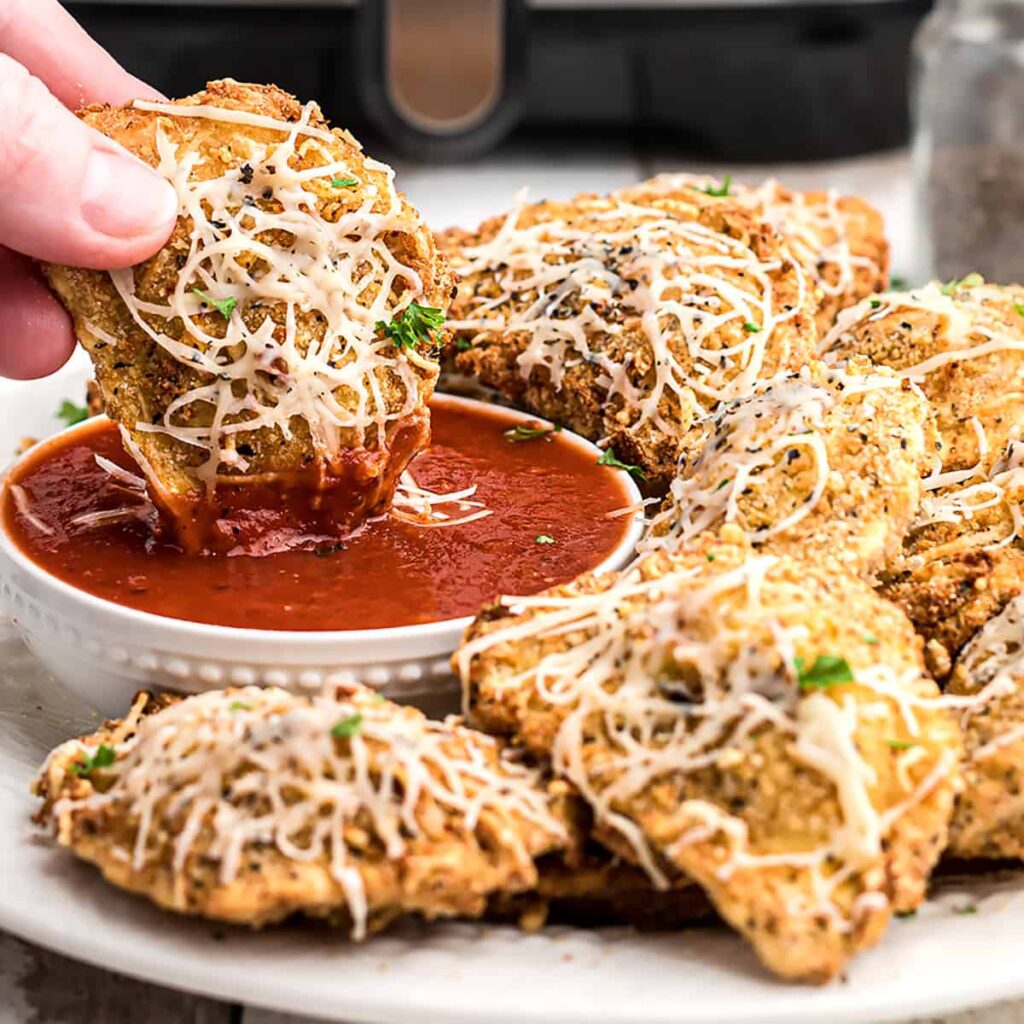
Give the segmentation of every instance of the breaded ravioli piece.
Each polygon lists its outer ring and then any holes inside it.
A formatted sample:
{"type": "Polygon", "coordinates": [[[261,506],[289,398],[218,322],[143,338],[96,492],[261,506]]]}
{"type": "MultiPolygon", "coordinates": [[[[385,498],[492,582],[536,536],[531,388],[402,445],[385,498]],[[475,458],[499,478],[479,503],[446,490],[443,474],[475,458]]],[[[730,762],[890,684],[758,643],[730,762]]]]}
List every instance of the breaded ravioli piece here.
{"type": "Polygon", "coordinates": [[[72,315],[78,337],[92,358],[105,411],[120,425],[127,445],[146,473],[152,495],[186,542],[218,484],[270,483],[279,490],[299,488],[313,492],[325,509],[324,520],[352,523],[387,506],[403,467],[429,441],[428,401],[437,376],[436,350],[445,339],[440,327],[450,294],[450,274],[419,214],[394,187],[391,168],[367,157],[349,133],[329,127],[315,103],[304,104],[277,88],[225,80],[212,82],[200,93],[172,103],[137,102],[126,107],[90,106],[79,113],[83,120],[150,164],[174,186],[180,203],[177,224],[167,244],[150,260],[131,268],[107,272],[51,265],[43,270],[72,315]]]}
{"type": "Polygon", "coordinates": [[[747,392],[758,378],[803,365],[814,351],[813,286],[777,232],[744,207],[693,192],[680,197],[652,197],[637,201],[583,194],[566,202],[518,203],[507,215],[487,221],[475,233],[449,232],[442,238],[459,283],[450,318],[457,336],[454,365],[526,409],[609,446],[618,460],[639,466],[653,488],[668,486],[680,451],[680,439],[696,419],[722,401],[747,392]]]}
{"type": "Polygon", "coordinates": [[[1011,442],[986,472],[948,473],[956,482],[932,489],[926,496],[900,550],[879,575],[880,592],[903,609],[926,641],[925,653],[930,671],[941,681],[947,677],[960,650],[978,630],[1024,588],[1024,442],[1011,442]]]}
{"type": "Polygon", "coordinates": [[[453,723],[431,722],[414,709],[393,704],[362,688],[338,697],[304,697],[279,689],[251,687],[206,693],[182,699],[140,695],[126,718],[57,748],[44,764],[34,788],[44,802],[36,817],[73,854],[96,865],[109,882],[179,913],[257,927],[300,913],[348,924],[359,939],[400,915],[479,917],[494,893],[526,891],[537,885],[536,857],[565,848],[570,838],[556,798],[546,791],[541,771],[525,766],[499,742],[453,723]]]}
{"type": "Polygon", "coordinates": [[[946,693],[953,698],[963,698],[962,720],[965,748],[963,772],[964,788],[956,803],[950,830],[949,854],[962,859],[1007,858],[1024,859],[1024,597],[1017,597],[981,628],[964,650],[954,670],[946,693]]]}
{"type": "Polygon", "coordinates": [[[936,433],[929,403],[891,371],[858,361],[841,370],[815,362],[794,373],[781,374],[755,385],[751,395],[723,404],[705,420],[695,425],[684,447],[697,455],[683,459],[660,512],[654,518],[640,550],[674,546],[728,523],[739,526],[758,550],[800,555],[817,562],[829,562],[857,574],[871,573],[899,551],[904,535],[917,513],[922,493],[921,478],[934,466],[936,433]]]}
{"type": "Polygon", "coordinates": [[[734,525],[669,552],[655,552],[621,573],[590,576],[535,597],[505,599],[478,616],[456,656],[471,722],[550,756],[554,771],[573,783],[592,808],[598,828],[630,848],[634,859],[660,885],[674,881],[664,865],[699,882],[722,917],[749,939],[765,965],[784,978],[820,982],[836,975],[850,955],[879,941],[892,912],[907,912],[921,903],[930,871],[943,847],[958,779],[961,740],[957,723],[937,702],[939,690],[923,671],[920,643],[905,616],[853,576],[794,557],[755,553],[734,525]]]}
{"type": "Polygon", "coordinates": [[[963,279],[943,285],[935,283],[907,292],[891,292],[866,300],[840,314],[834,328],[823,339],[821,350],[827,362],[843,363],[855,356],[865,357],[878,365],[891,367],[919,386],[934,407],[943,445],[943,468],[950,472],[985,472],[1001,457],[1006,444],[1019,438],[1024,428],[1024,287],[987,285],[977,274],[963,279]]]}
{"type": "Polygon", "coordinates": [[[754,186],[702,175],[669,172],[622,190],[617,194],[636,199],[654,195],[676,195],[695,190],[707,195],[727,197],[749,208],[781,233],[816,285],[817,297],[816,321],[820,335],[831,328],[839,311],[888,286],[889,250],[881,214],[865,200],[854,196],[840,196],[834,191],[795,191],[772,179],[754,186]]]}

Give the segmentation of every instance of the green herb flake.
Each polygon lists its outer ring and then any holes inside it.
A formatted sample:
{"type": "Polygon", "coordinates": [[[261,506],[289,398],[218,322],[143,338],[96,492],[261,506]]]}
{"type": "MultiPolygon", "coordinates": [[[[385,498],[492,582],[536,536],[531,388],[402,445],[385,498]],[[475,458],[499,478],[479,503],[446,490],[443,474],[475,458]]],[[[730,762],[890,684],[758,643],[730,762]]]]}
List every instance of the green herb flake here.
{"type": "Polygon", "coordinates": [[[952,908],[953,913],[960,916],[973,915],[977,914],[979,909],[977,905],[973,903],[965,903],[952,908]]]}
{"type": "Polygon", "coordinates": [[[890,280],[890,290],[895,291],[903,291],[907,290],[909,283],[906,278],[899,276],[893,276],[890,280]]]}
{"type": "Polygon", "coordinates": [[[237,299],[233,297],[229,297],[221,300],[215,300],[198,288],[191,288],[192,293],[198,297],[202,303],[215,309],[226,319],[229,319],[237,304],[237,299]]]}
{"type": "Polygon", "coordinates": [[[917,909],[910,909],[908,910],[897,910],[895,913],[895,917],[902,919],[913,918],[917,913],[917,909]]]}
{"type": "Polygon", "coordinates": [[[761,333],[762,327],[758,324],[751,321],[746,321],[743,325],[743,330],[747,333],[761,333]]]}
{"type": "Polygon", "coordinates": [[[554,545],[556,542],[553,536],[546,534],[540,534],[535,537],[535,543],[539,545],[554,545]]]}
{"type": "Polygon", "coordinates": [[[863,642],[870,645],[876,645],[880,642],[878,638],[872,634],[868,633],[862,636],[863,642]]]}
{"type": "Polygon", "coordinates": [[[887,745],[894,750],[901,751],[911,749],[920,745],[913,741],[912,741],[891,738],[886,740],[887,745]]]}
{"type": "Polygon", "coordinates": [[[733,178],[732,174],[727,174],[723,180],[721,186],[717,186],[710,184],[700,187],[699,190],[709,196],[716,197],[725,197],[730,195],[730,191],[733,178]]]}
{"type": "Polygon", "coordinates": [[[542,438],[551,441],[550,435],[560,431],[561,427],[557,425],[546,427],[533,427],[526,425],[518,425],[504,431],[503,435],[509,443],[520,443],[542,438]]]}
{"type": "Polygon", "coordinates": [[[334,725],[331,730],[331,735],[336,738],[343,739],[350,739],[359,732],[363,722],[363,718],[362,714],[358,712],[350,716],[341,720],[334,725]]]}
{"type": "Polygon", "coordinates": [[[413,301],[410,305],[393,317],[390,322],[378,321],[375,326],[376,330],[391,340],[396,347],[403,350],[413,350],[420,342],[430,342],[439,343],[436,332],[443,327],[445,319],[444,313],[437,308],[423,306],[413,301]]]}
{"type": "Polygon", "coordinates": [[[72,426],[89,418],[89,412],[87,407],[77,405],[68,400],[64,400],[61,404],[56,414],[58,418],[64,421],[67,426],[72,426]]]}
{"type": "Polygon", "coordinates": [[[1018,315],[1024,317],[1024,303],[1014,299],[1014,308],[1018,315]]]}
{"type": "Polygon", "coordinates": [[[352,177],[336,177],[331,180],[332,187],[337,188],[349,188],[359,184],[358,180],[352,177]]]}
{"type": "Polygon", "coordinates": [[[706,556],[707,561],[710,562],[714,562],[716,557],[714,553],[708,553],[706,556]]]}
{"type": "Polygon", "coordinates": [[[881,300],[877,299],[872,299],[870,302],[870,306],[872,309],[876,309],[880,308],[882,304],[881,300]]]}
{"type": "Polygon", "coordinates": [[[473,347],[471,342],[466,339],[460,339],[456,341],[455,346],[456,350],[460,352],[464,352],[469,350],[473,347]]]}
{"type": "Polygon", "coordinates": [[[229,710],[233,712],[238,711],[245,711],[252,710],[252,705],[244,701],[236,700],[229,705],[229,710]]]}
{"type": "Polygon", "coordinates": [[[795,658],[798,682],[801,688],[805,690],[825,689],[835,685],[853,682],[853,674],[847,661],[843,657],[829,654],[819,654],[809,669],[802,658],[795,658]]]}
{"type": "Polygon", "coordinates": [[[950,296],[960,289],[976,287],[984,283],[984,279],[980,273],[971,273],[960,279],[953,279],[942,286],[941,291],[943,295],[950,296]]]}
{"type": "Polygon", "coordinates": [[[731,481],[731,478],[725,478],[716,486],[715,491],[719,491],[726,487],[731,481]]]}
{"type": "Polygon", "coordinates": [[[93,755],[87,756],[82,760],[71,765],[70,771],[74,774],[82,777],[90,775],[94,770],[111,766],[116,761],[116,753],[113,747],[102,743],[93,755]]]}
{"type": "Polygon", "coordinates": [[[647,475],[639,466],[622,462],[615,454],[614,448],[610,447],[605,450],[597,461],[598,465],[611,467],[622,470],[641,480],[647,480],[647,475]]]}

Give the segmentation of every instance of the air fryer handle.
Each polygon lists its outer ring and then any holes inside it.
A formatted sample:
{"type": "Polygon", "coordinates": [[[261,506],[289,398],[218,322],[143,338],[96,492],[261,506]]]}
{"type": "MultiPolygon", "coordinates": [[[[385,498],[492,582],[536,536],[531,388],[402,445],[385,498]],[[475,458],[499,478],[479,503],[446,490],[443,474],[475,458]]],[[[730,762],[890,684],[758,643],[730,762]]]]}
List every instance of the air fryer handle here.
{"type": "Polygon", "coordinates": [[[401,152],[423,159],[451,159],[475,155],[490,148],[508,132],[518,117],[524,87],[527,32],[526,0],[362,0],[359,10],[359,82],[368,116],[401,152]]]}

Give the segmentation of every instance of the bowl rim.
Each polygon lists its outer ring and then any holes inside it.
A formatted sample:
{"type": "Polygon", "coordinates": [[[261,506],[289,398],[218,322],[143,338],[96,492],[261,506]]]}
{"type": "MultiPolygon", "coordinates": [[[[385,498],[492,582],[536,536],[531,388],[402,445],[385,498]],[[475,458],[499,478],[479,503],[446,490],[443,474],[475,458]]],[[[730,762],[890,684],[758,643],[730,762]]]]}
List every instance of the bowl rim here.
{"type": "MultiPolygon", "coordinates": [[[[460,633],[475,619],[474,615],[409,625],[346,630],[275,630],[200,623],[128,607],[78,588],[46,571],[21,550],[5,529],[0,517],[0,551],[22,571],[69,602],[77,602],[90,612],[107,616],[122,623],[126,629],[135,626],[162,629],[178,636],[287,646],[298,643],[316,647],[336,647],[340,644],[378,644],[393,640],[430,642],[456,631],[460,633]]],[[[61,438],[69,437],[106,417],[101,414],[69,426],[37,442],[16,457],[0,473],[0,495],[6,489],[11,473],[37,451],[61,438]]],[[[642,534],[643,522],[634,516],[622,539],[591,572],[609,571],[623,565],[634,550],[642,534]]],[[[526,422],[552,423],[545,418],[517,409],[459,395],[436,392],[431,400],[476,409],[495,409],[526,422]]],[[[564,427],[558,432],[567,442],[591,454],[600,456],[602,449],[582,436],[564,427]]],[[[631,475],[622,471],[622,483],[630,503],[640,503],[644,498],[631,475]]]]}

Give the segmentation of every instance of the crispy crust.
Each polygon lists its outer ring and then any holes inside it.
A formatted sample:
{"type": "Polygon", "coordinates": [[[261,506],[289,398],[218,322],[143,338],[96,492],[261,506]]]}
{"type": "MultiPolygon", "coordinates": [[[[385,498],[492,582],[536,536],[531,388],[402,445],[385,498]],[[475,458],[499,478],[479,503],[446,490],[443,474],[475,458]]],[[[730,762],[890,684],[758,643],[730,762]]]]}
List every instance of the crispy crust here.
{"type": "MultiPolygon", "coordinates": [[[[594,441],[607,437],[620,459],[643,467],[653,491],[667,487],[680,454],[683,434],[708,407],[708,399],[685,387],[681,395],[666,393],[659,405],[660,425],[651,419],[638,426],[636,412],[626,406],[620,393],[609,398],[604,370],[582,357],[567,361],[560,380],[554,381],[546,367],[536,366],[525,377],[519,361],[531,342],[528,332],[497,327],[457,329],[456,369],[471,375],[525,409],[566,426],[594,441]]],[[[813,298],[801,272],[776,232],[741,206],[691,194],[681,198],[652,198],[649,207],[661,216],[697,225],[739,242],[762,261],[778,264],[769,274],[775,310],[796,313],[776,326],[767,345],[762,376],[800,366],[810,358],[814,349],[813,298]]],[[[571,312],[592,308],[616,326],[613,331],[588,330],[589,348],[626,367],[625,374],[639,395],[648,393],[654,381],[653,353],[642,319],[631,309],[627,283],[621,293],[612,291],[605,300],[582,300],[576,291],[564,297],[558,308],[571,312]]],[[[475,232],[452,230],[437,237],[457,273],[463,271],[450,314],[454,321],[472,319],[477,301],[502,294],[498,280],[501,264],[468,273],[466,249],[492,241],[506,221],[506,216],[489,219],[475,232]]],[[[543,201],[521,209],[516,223],[520,228],[561,221],[588,232],[634,232],[639,222],[632,213],[610,220],[606,216],[617,202],[594,195],[580,195],[567,202],[543,201]]],[[[710,351],[742,345],[750,336],[735,319],[705,335],[701,344],[710,351]]],[[[488,311],[485,318],[514,316],[533,304],[534,292],[520,293],[488,311]]],[[[604,258],[607,271],[628,275],[633,246],[609,249],[604,258]]],[[[680,366],[689,374],[695,364],[680,332],[670,329],[668,345],[680,366]]],[[[731,271],[730,284],[743,285],[743,271],[731,271]]]]}
{"type": "MultiPolygon", "coordinates": [[[[957,782],[955,761],[961,743],[956,723],[940,709],[921,710],[917,739],[925,754],[909,769],[900,767],[901,752],[889,743],[905,729],[898,707],[886,702],[859,718],[855,746],[875,774],[870,799],[879,811],[900,805],[931,767],[942,766],[942,778],[895,820],[878,855],[852,869],[831,897],[839,915],[789,913],[794,900],[810,900],[810,871],[794,866],[735,866],[724,831],[680,844],[680,837],[703,831],[707,804],[748,835],[750,853],[782,854],[811,849],[844,820],[835,788],[828,779],[791,756],[789,736],[771,727],[758,733],[746,753],[690,773],[667,772],[630,800],[613,802],[613,809],[636,823],[661,857],[702,886],[720,914],[752,942],[763,962],[782,977],[819,982],[834,976],[850,955],[879,941],[891,911],[910,911],[924,899],[927,878],[942,849],[957,782]]],[[[921,673],[920,642],[901,613],[852,577],[791,558],[781,558],[760,589],[763,606],[779,613],[784,626],[807,630],[797,654],[811,660],[820,651],[840,652],[853,668],[882,662],[915,678],[905,691],[918,697],[937,697],[937,689],[921,673]]],[[[537,753],[552,753],[561,726],[576,705],[564,698],[550,702],[529,673],[551,655],[584,645],[593,631],[562,631],[555,637],[502,641],[461,663],[471,722],[497,734],[510,735],[537,753]]],[[[643,579],[658,580],[678,571],[707,579],[740,567],[751,555],[744,545],[707,535],[673,554],[660,552],[644,560],[639,571],[643,579]]],[[[526,621],[537,612],[514,613],[502,604],[484,611],[467,633],[465,644],[526,621]]],[[[600,765],[615,753],[599,721],[583,724],[582,765],[600,765]]],[[[551,593],[562,596],[601,592],[614,584],[615,574],[583,578],[551,593]]],[[[876,693],[855,683],[823,691],[836,699],[879,705],[876,693]]],[[[701,635],[730,620],[727,604],[718,611],[705,609],[702,619],[682,628],[701,635]]],[[[619,615],[626,615],[634,599],[619,605],[619,615]]],[[[666,666],[666,678],[687,671],[666,666]]],[[[767,641],[752,631],[750,646],[767,641]]]]}
{"type": "MultiPolygon", "coordinates": [[[[92,358],[104,410],[126,429],[154,471],[157,500],[173,511],[175,497],[200,493],[194,473],[206,454],[176,438],[137,429],[137,424],[159,423],[175,399],[210,380],[209,375],[177,360],[136,325],[106,272],[46,264],[43,272],[73,317],[77,336],[92,358]],[[95,330],[117,341],[112,345],[95,330]]],[[[83,120],[155,167],[160,161],[155,142],[158,122],[173,144],[197,150],[204,159],[190,171],[190,181],[206,180],[245,165],[254,145],[280,142],[281,134],[270,129],[198,118],[170,117],[141,109],[93,105],[79,112],[83,120]]],[[[340,429],[336,472],[343,472],[358,452],[359,467],[352,466],[353,487],[378,485],[385,501],[405,462],[429,441],[427,403],[437,377],[437,365],[412,364],[419,392],[414,412],[390,422],[382,439],[371,426],[364,443],[350,427],[340,429]]],[[[307,421],[293,416],[290,438],[271,428],[233,434],[235,447],[244,446],[248,463],[243,475],[280,474],[282,478],[306,472],[324,454],[316,450],[307,421]]],[[[331,223],[358,205],[376,188],[375,213],[384,210],[388,184],[384,170],[365,158],[358,143],[346,132],[334,128],[331,155],[354,169],[361,184],[340,194],[315,178],[306,184],[315,215],[331,223]]],[[[386,237],[389,251],[421,277],[424,293],[420,303],[446,309],[452,285],[447,266],[417,213],[402,196],[401,226],[386,237]]],[[[304,108],[294,97],[273,86],[242,84],[229,79],[210,83],[205,90],[176,102],[182,105],[223,107],[294,123],[304,108]]],[[[179,282],[180,270],[189,253],[191,218],[182,214],[168,242],[155,256],[132,269],[137,297],[164,306],[179,282]]],[[[253,331],[269,316],[283,340],[287,310],[285,302],[261,301],[241,305],[241,316],[253,331]]],[[[324,320],[314,311],[296,311],[295,348],[302,353],[324,336],[324,320]]],[[[405,389],[391,371],[379,371],[378,382],[387,408],[393,413],[403,407],[405,389]]],[[[191,403],[174,416],[177,426],[210,426],[213,410],[208,404],[191,403]]],[[[222,336],[226,320],[213,309],[195,319],[208,334],[222,336]]],[[[180,319],[160,322],[164,332],[194,348],[200,344],[185,332],[180,319]]],[[[318,164],[315,154],[301,152],[291,165],[297,169],[318,164]]],[[[267,232],[265,243],[281,247],[289,240],[280,232],[267,232]]],[[[270,211],[278,209],[277,199],[256,198],[255,206],[270,211]]],[[[354,402],[353,396],[339,387],[334,396],[343,407],[354,402]]],[[[313,110],[310,125],[330,129],[317,108],[313,110]]],[[[376,280],[359,301],[369,301],[383,284],[376,280]]],[[[407,285],[401,276],[391,286],[397,299],[407,285]]],[[[247,258],[256,272],[260,259],[254,254],[247,258]]],[[[185,289],[201,284],[197,277],[185,289]]]]}
{"type": "MultiPolygon", "coordinates": [[[[175,912],[258,928],[298,913],[346,925],[352,922],[347,893],[325,857],[298,859],[284,854],[274,842],[247,842],[242,849],[237,871],[227,880],[221,873],[221,860],[212,849],[209,823],[204,824],[183,866],[174,867],[175,843],[182,833],[182,816],[162,800],[156,806],[144,864],[134,865],[132,855],[140,820],[123,798],[97,806],[80,803],[99,793],[116,792],[116,775],[101,768],[81,777],[70,770],[88,748],[118,744],[118,760],[130,755],[141,724],[182,702],[180,697],[140,693],[125,719],[109,721],[93,735],[63,744],[48,757],[34,788],[43,802],[34,819],[77,857],[96,865],[108,882],[175,912]]],[[[572,841],[568,831],[560,837],[512,811],[485,806],[476,823],[469,826],[461,815],[423,795],[416,809],[423,831],[405,836],[402,854],[389,855],[369,819],[362,815],[344,831],[348,860],[357,867],[366,898],[368,931],[379,930],[400,915],[414,913],[427,917],[480,917],[495,892],[517,893],[531,889],[538,882],[534,858],[559,850],[567,855],[572,841]]],[[[453,723],[447,741],[452,752],[471,750],[495,767],[500,747],[453,723]]],[[[379,704],[369,690],[354,693],[351,700],[367,714],[385,711],[414,732],[426,721],[415,709],[379,704]]],[[[264,691],[283,717],[304,701],[280,691],[264,691]]],[[[564,797],[553,795],[549,804],[557,822],[571,828],[571,813],[564,797]]],[[[261,700],[260,690],[228,690],[225,695],[243,702],[261,700]]],[[[163,737],[150,730],[144,743],[163,742],[163,737]]],[[[371,751],[370,773],[379,768],[371,751]]]]}

